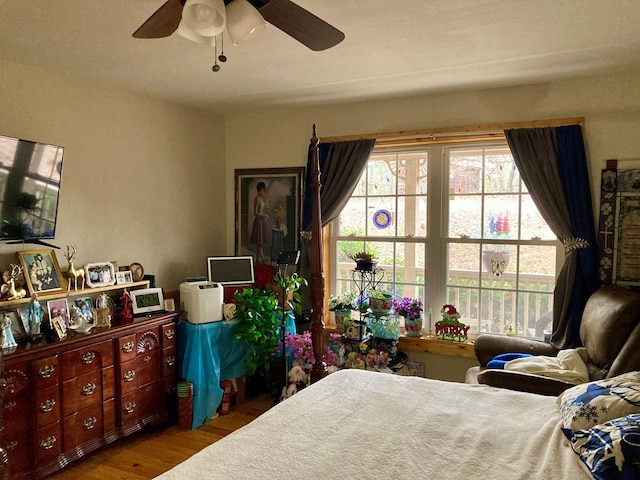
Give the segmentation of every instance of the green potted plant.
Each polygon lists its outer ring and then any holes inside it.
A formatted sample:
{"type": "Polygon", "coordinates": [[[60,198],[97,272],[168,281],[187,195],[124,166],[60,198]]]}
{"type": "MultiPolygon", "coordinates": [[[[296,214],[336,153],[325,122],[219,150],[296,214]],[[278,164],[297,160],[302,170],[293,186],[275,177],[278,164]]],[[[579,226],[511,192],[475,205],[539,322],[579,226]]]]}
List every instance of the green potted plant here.
{"type": "Polygon", "coordinates": [[[274,360],[273,351],[278,346],[279,338],[280,319],[277,314],[278,304],[275,293],[271,290],[264,290],[256,288],[237,291],[234,296],[237,323],[234,330],[235,337],[247,345],[247,353],[244,360],[245,372],[248,378],[261,377],[266,387],[269,381],[271,365],[274,360]]]}
{"type": "Polygon", "coordinates": [[[336,326],[340,331],[344,330],[344,319],[350,319],[352,310],[357,309],[356,293],[351,291],[338,295],[330,296],[328,302],[329,310],[334,313],[336,326]]]}
{"type": "Polygon", "coordinates": [[[293,310],[296,315],[301,316],[302,312],[301,296],[298,290],[303,286],[309,285],[306,279],[300,276],[296,273],[289,275],[277,273],[273,277],[273,282],[278,300],[281,306],[284,306],[285,311],[293,310]]]}
{"type": "Polygon", "coordinates": [[[377,265],[377,261],[372,254],[364,251],[356,252],[355,253],[345,252],[345,255],[356,263],[356,270],[369,272],[374,270],[376,265],[377,265]]]}

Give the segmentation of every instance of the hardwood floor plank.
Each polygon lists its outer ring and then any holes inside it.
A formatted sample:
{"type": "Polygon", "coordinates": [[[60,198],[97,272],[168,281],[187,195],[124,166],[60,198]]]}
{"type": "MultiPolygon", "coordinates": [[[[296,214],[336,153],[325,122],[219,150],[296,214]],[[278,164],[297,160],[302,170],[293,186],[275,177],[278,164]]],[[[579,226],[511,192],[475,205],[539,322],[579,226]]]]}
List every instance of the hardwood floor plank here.
{"type": "Polygon", "coordinates": [[[247,424],[272,406],[274,400],[266,395],[247,400],[234,407],[228,415],[219,416],[195,430],[179,430],[175,424],[144,429],[124,439],[115,442],[74,462],[61,471],[49,477],[52,480],[149,480],[173,467],[209,445],[247,424]]]}

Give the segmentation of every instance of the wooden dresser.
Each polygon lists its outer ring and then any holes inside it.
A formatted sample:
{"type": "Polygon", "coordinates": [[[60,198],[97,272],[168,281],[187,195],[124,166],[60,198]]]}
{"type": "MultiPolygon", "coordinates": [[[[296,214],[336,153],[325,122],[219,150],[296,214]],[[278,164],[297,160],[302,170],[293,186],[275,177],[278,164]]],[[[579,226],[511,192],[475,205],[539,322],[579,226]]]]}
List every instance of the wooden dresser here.
{"type": "Polygon", "coordinates": [[[4,429],[0,435],[0,445],[8,452],[11,478],[29,477],[41,478],[63,467],[72,461],[106,444],[137,431],[146,424],[160,423],[175,415],[175,387],[177,379],[177,314],[171,313],[136,319],[135,323],[94,330],[85,335],[72,333],[63,340],[22,345],[13,353],[4,354],[4,368],[7,387],[4,396],[4,429]]]}

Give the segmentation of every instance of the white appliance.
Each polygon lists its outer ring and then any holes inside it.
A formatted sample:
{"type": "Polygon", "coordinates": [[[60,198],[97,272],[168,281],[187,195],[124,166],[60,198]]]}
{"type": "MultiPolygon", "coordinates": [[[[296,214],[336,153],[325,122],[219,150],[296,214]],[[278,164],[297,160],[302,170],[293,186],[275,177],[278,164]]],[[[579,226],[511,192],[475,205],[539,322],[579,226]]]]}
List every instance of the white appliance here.
{"type": "Polygon", "coordinates": [[[184,319],[193,324],[199,324],[215,322],[223,320],[224,316],[224,289],[221,284],[207,281],[194,281],[180,284],[180,298],[182,314],[184,319]]]}

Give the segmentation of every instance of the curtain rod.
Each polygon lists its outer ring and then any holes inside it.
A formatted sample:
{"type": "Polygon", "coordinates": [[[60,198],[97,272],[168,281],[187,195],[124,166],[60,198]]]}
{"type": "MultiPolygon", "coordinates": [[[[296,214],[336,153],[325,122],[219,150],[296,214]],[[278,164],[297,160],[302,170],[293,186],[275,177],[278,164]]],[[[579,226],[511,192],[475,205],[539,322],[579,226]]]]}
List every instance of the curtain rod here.
{"type": "Polygon", "coordinates": [[[321,143],[327,143],[365,139],[381,139],[402,138],[424,136],[434,136],[444,134],[450,135],[457,133],[462,134],[467,133],[490,132],[502,131],[506,129],[552,127],[570,125],[577,125],[584,126],[584,117],[576,117],[572,118],[567,118],[504,123],[436,128],[420,130],[372,133],[356,135],[337,136],[324,138],[320,139],[321,143]]]}

